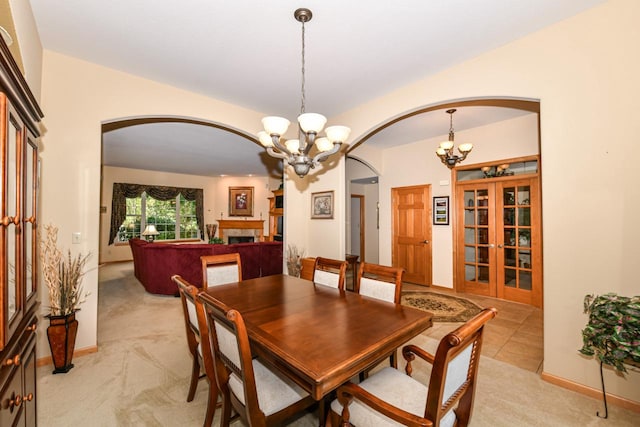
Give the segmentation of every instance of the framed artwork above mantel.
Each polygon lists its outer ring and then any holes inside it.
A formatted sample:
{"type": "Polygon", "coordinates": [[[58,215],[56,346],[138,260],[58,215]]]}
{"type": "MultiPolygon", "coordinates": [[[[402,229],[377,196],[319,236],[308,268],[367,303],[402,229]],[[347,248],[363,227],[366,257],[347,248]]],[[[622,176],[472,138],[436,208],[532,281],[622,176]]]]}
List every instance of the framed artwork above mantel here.
{"type": "Polygon", "coordinates": [[[254,187],[229,187],[229,216],[235,216],[252,217],[253,213],[254,187]]]}

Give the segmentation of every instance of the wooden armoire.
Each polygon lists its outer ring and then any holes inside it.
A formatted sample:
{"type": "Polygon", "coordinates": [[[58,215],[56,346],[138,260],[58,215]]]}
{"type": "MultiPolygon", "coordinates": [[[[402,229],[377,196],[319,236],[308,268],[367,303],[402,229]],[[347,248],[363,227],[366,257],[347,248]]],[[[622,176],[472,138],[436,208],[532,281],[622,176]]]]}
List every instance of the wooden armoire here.
{"type": "Polygon", "coordinates": [[[39,172],[38,161],[38,123],[43,115],[21,72],[4,41],[0,37],[0,161],[2,169],[0,200],[0,417],[0,426],[36,426],[36,355],[35,351],[37,323],[36,310],[38,304],[37,287],[37,266],[38,252],[36,235],[37,225],[37,212],[36,208],[39,172]]]}

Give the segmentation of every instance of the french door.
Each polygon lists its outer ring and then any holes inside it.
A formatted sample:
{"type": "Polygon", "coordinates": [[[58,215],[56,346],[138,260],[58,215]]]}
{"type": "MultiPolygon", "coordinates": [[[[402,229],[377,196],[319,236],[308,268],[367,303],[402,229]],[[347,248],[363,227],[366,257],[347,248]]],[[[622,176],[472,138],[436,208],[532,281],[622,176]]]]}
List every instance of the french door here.
{"type": "Polygon", "coordinates": [[[500,298],[542,307],[542,275],[539,186],[537,178],[522,178],[518,179],[484,180],[480,182],[457,184],[456,189],[457,246],[456,265],[456,273],[457,287],[460,291],[500,298]]]}

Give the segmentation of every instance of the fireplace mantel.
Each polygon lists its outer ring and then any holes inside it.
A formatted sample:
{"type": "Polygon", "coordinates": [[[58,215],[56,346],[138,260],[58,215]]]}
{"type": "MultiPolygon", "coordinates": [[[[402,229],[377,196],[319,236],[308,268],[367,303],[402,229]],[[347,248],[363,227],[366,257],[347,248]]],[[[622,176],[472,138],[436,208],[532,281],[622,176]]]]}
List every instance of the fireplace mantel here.
{"type": "Polygon", "coordinates": [[[236,229],[249,230],[254,230],[255,235],[258,241],[264,241],[263,230],[264,224],[264,220],[223,220],[221,219],[216,221],[219,223],[219,237],[224,239],[224,230],[236,229]]]}

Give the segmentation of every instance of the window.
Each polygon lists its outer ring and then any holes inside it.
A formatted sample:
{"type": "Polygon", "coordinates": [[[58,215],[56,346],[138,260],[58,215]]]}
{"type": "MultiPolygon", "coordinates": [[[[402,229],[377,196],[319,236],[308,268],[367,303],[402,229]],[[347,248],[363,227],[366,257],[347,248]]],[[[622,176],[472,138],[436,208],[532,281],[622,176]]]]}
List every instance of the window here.
{"type": "Polygon", "coordinates": [[[141,237],[141,233],[148,224],[154,224],[159,234],[155,240],[200,239],[196,215],[196,201],[188,201],[180,194],[173,199],[164,201],[156,199],[143,192],[140,197],[126,198],[126,213],[124,222],[120,225],[116,241],[125,242],[134,237],[141,237]]]}

